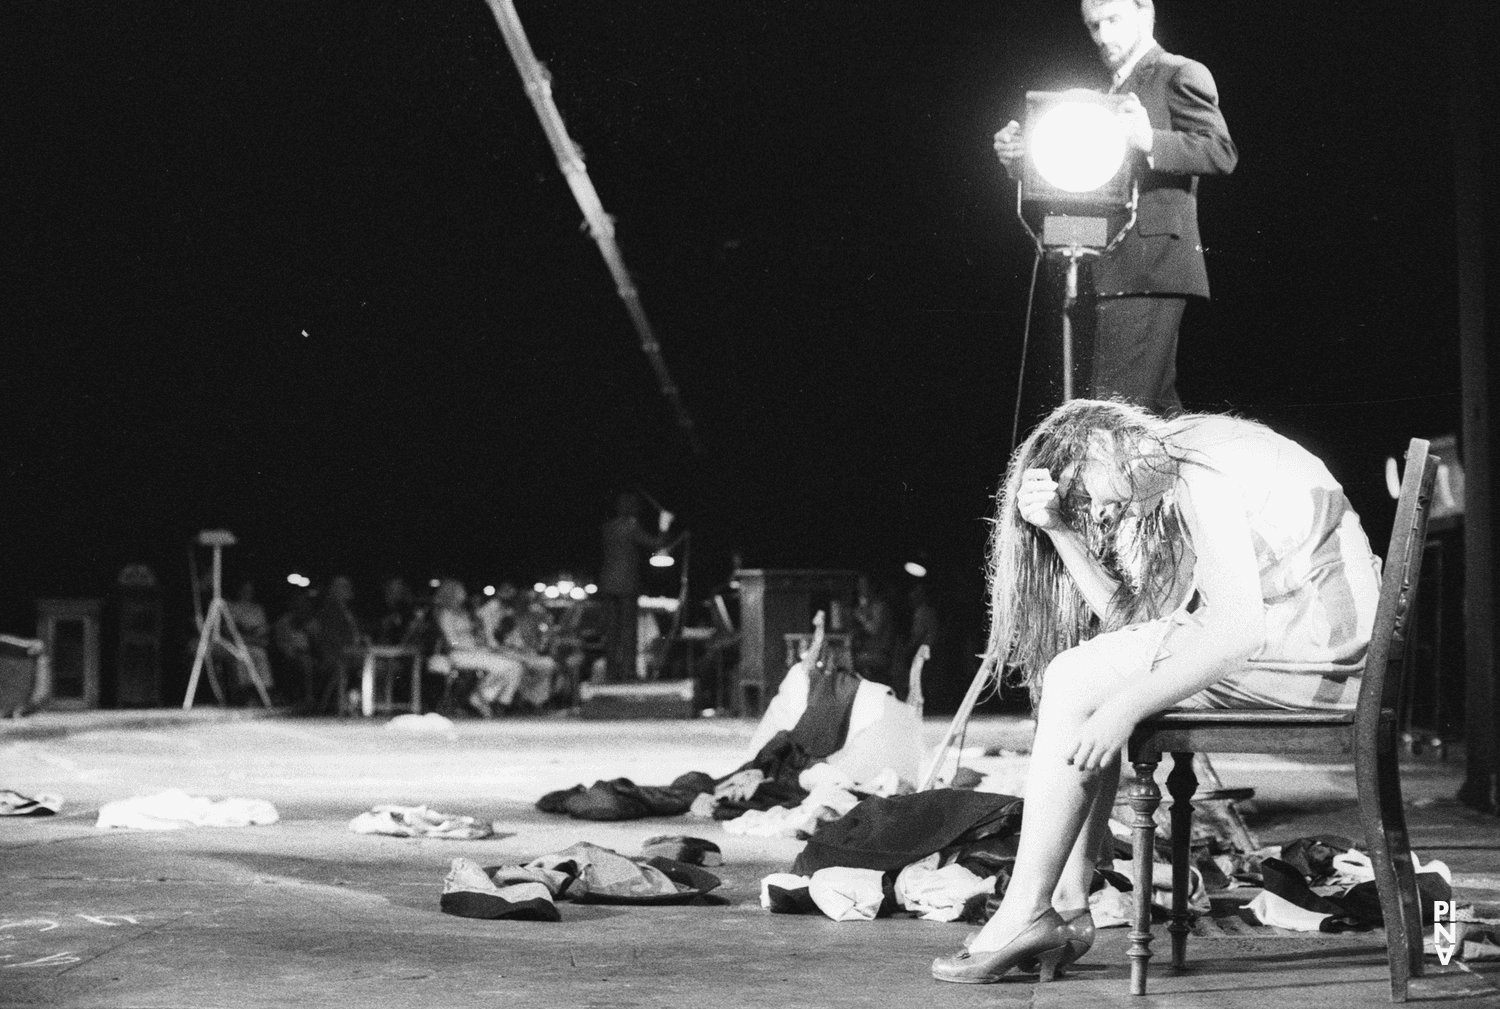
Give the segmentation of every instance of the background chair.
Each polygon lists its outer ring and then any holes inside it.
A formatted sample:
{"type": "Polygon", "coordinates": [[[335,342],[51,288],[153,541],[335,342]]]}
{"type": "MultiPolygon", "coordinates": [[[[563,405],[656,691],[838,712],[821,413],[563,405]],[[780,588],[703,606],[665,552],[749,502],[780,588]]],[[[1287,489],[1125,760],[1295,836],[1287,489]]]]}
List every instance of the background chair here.
{"type": "Polygon", "coordinates": [[[1386,929],[1392,1001],[1405,1002],[1410,978],[1422,974],[1422,920],[1401,798],[1398,759],[1400,741],[1398,707],[1410,661],[1410,628],[1424,550],[1428,510],[1438,463],[1425,440],[1412,439],[1406,455],[1406,469],[1381,584],[1378,608],[1356,708],[1353,712],[1302,711],[1278,709],[1167,710],[1140,723],[1126,748],[1136,776],[1127,793],[1133,813],[1134,928],[1131,934],[1131,993],[1144,996],[1151,941],[1151,883],[1155,825],[1153,815],[1162,798],[1153,776],[1163,753],[1172,753],[1175,762],[1166,784],[1171,795],[1172,905],[1170,925],[1173,967],[1184,968],[1189,924],[1189,848],[1193,798],[1198,782],[1193,769],[1193,754],[1211,752],[1353,755],[1361,815],[1386,929]]]}

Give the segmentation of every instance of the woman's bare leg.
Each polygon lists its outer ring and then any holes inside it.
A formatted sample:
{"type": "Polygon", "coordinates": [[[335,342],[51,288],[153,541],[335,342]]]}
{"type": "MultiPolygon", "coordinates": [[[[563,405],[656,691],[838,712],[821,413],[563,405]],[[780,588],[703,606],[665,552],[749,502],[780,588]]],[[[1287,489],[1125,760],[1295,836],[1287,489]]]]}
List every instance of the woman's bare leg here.
{"type": "MultiPolygon", "coordinates": [[[[1108,691],[1119,687],[1116,675],[1091,669],[1074,653],[1063,653],[1047,669],[1026,783],[1025,806],[1014,871],[1001,906],[969,947],[975,952],[1000,949],[1052,905],[1055,892],[1069,862],[1082,862],[1080,833],[1106,778],[1115,776],[1107,770],[1085,775],[1066,763],[1067,752],[1075,742],[1078,732],[1108,691]],[[1074,858],[1075,847],[1080,849],[1079,859],[1074,858]]],[[[1076,897],[1078,871],[1065,889],[1065,896],[1076,897]]],[[[1088,883],[1084,880],[1081,886],[1085,904],[1088,883]]]]}
{"type": "Polygon", "coordinates": [[[1117,793],[1121,766],[1116,760],[1101,769],[1097,778],[1095,796],[1083,827],[1063,869],[1052,897],[1052,906],[1060,912],[1076,910],[1086,907],[1098,857],[1110,835],[1108,824],[1117,793]]]}

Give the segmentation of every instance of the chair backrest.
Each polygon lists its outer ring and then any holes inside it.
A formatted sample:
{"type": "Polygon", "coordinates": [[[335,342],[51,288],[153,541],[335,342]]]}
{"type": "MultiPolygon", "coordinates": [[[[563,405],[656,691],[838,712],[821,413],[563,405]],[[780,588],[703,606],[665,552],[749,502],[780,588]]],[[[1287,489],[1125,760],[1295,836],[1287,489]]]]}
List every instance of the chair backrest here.
{"type": "Polygon", "coordinates": [[[1406,454],[1406,466],[1383,573],[1376,617],[1356,710],[1357,733],[1377,731],[1383,710],[1395,710],[1402,695],[1404,677],[1409,666],[1410,630],[1425,544],[1428,515],[1439,458],[1429,454],[1429,442],[1412,438],[1406,454]]]}

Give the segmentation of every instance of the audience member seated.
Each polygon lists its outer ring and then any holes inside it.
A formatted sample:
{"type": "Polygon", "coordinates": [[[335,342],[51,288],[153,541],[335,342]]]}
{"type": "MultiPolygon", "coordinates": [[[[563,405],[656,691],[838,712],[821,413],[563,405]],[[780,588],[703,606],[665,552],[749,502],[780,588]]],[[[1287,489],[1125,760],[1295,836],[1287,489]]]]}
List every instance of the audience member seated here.
{"type": "Polygon", "coordinates": [[[401,577],[390,577],[384,584],[382,590],[384,609],[376,630],[375,640],[378,644],[394,646],[408,643],[407,636],[416,614],[416,601],[410,586],[401,577]]]}
{"type": "Polygon", "coordinates": [[[314,685],[316,659],[313,650],[316,622],[313,599],[306,591],[298,590],[293,596],[288,610],[279,617],[271,628],[270,636],[279,667],[285,675],[280,678],[284,695],[289,699],[299,698],[309,706],[315,704],[314,685]]]}
{"type": "Polygon", "coordinates": [[[480,619],[465,606],[467,593],[462,584],[450,578],[442,582],[434,595],[433,606],[436,623],[446,644],[448,659],[455,669],[475,671],[480,674],[478,683],[467,699],[468,705],[483,717],[493,717],[496,707],[510,707],[518,698],[539,707],[550,697],[551,676],[544,678],[531,670],[516,652],[492,644],[480,619]]]}
{"type": "MultiPolygon", "coordinates": [[[[262,684],[268,692],[272,690],[274,682],[268,651],[270,640],[270,625],[265,610],[254,598],[255,592],[253,582],[245,581],[240,586],[235,600],[227,603],[228,612],[241,636],[262,684]]],[[[233,664],[236,674],[235,695],[243,700],[258,703],[260,699],[247,671],[239,662],[233,664]]]]}
{"type": "Polygon", "coordinates": [[[341,672],[346,664],[357,665],[362,659],[354,650],[368,643],[368,638],[353,611],[354,588],[351,579],[341,575],[332,579],[325,593],[323,602],[318,611],[312,639],[312,649],[315,660],[314,676],[316,691],[313,702],[318,709],[329,710],[333,692],[337,690],[341,672]]]}

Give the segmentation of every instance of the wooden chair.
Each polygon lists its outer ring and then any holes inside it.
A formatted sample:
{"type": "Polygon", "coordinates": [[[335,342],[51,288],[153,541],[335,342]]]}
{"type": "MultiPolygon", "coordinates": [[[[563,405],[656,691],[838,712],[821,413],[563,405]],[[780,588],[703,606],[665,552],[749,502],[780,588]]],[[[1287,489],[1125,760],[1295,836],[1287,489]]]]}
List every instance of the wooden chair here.
{"type": "Polygon", "coordinates": [[[1192,766],[1194,753],[1230,752],[1353,755],[1361,816],[1386,927],[1392,1001],[1406,1001],[1409,978],[1422,974],[1422,923],[1399,784],[1399,704],[1409,656],[1409,627],[1414,609],[1437,461],[1423,440],[1413,438],[1406,455],[1407,464],[1383,575],[1374,627],[1356,707],[1352,712],[1265,709],[1167,710],[1140,723],[1126,750],[1136,776],[1127,793],[1133,813],[1134,929],[1130,934],[1131,994],[1144,996],[1150,951],[1154,813],[1162,798],[1153,776],[1163,753],[1172,753],[1175,764],[1167,779],[1171,805],[1172,903],[1169,926],[1173,968],[1185,967],[1189,921],[1189,847],[1193,798],[1198,782],[1192,766]]]}

